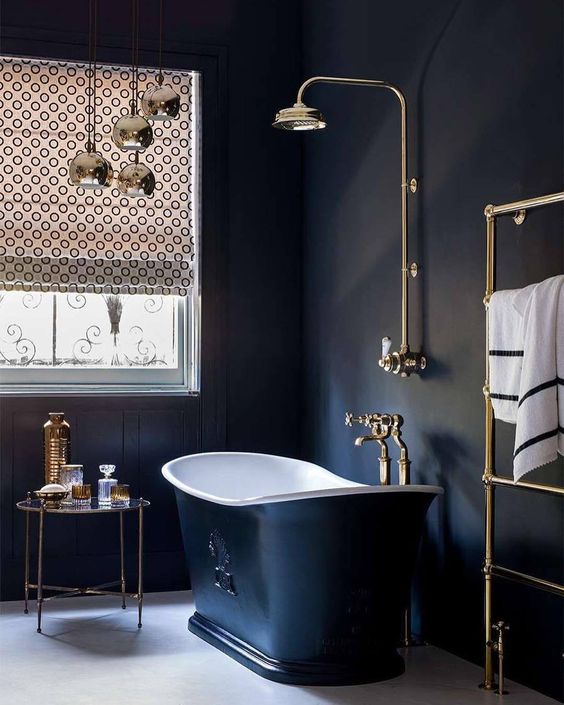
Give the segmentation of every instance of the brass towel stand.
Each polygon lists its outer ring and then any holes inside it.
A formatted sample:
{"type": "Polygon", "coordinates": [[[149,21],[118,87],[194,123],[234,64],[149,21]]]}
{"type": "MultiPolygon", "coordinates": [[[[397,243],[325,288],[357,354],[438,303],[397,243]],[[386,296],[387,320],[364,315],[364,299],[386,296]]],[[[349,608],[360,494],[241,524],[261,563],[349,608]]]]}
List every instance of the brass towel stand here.
{"type": "Polygon", "coordinates": [[[483,566],[484,582],[484,620],[485,646],[484,679],[482,687],[504,695],[503,644],[503,631],[508,627],[501,622],[492,624],[492,578],[501,578],[547,591],[564,597],[564,585],[556,583],[531,575],[500,566],[494,562],[494,526],[495,492],[496,486],[517,488],[564,497],[564,487],[520,481],[516,482],[511,478],[497,475],[495,468],[494,415],[490,394],[489,339],[489,303],[495,288],[495,259],[496,217],[512,214],[515,224],[520,225],[524,222],[528,210],[542,206],[564,202],[564,192],[557,193],[500,205],[488,205],[485,209],[487,236],[486,286],[484,301],[486,317],[485,381],[483,389],[485,401],[485,466],[483,478],[485,493],[485,557],[483,566]],[[493,655],[498,654],[499,664],[498,684],[495,683],[493,668],[493,655]],[[493,632],[496,628],[499,634],[497,642],[492,639],[493,632]]]}

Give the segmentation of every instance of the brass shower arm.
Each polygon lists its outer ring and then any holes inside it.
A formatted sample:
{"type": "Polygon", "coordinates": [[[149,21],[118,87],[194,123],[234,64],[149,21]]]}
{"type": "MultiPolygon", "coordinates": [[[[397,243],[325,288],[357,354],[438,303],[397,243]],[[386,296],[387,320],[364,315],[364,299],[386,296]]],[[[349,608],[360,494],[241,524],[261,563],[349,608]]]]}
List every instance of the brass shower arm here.
{"type": "Polygon", "coordinates": [[[385,88],[394,92],[398,99],[405,114],[407,108],[405,98],[402,92],[399,88],[388,82],[379,80],[362,79],[326,76],[317,76],[306,80],[299,88],[297,96],[297,103],[303,103],[303,95],[310,86],[317,83],[327,83],[349,85],[354,85],[372,87],[378,87],[385,88]]]}
{"type": "Polygon", "coordinates": [[[424,369],[427,360],[419,353],[411,353],[409,343],[408,323],[409,307],[408,280],[410,276],[415,277],[418,270],[417,263],[408,264],[408,224],[407,199],[408,189],[414,194],[418,188],[417,179],[413,178],[408,182],[407,169],[408,164],[407,129],[407,105],[405,97],[400,89],[394,85],[385,81],[378,80],[324,76],[316,76],[304,81],[297,92],[296,106],[304,106],[303,99],[304,93],[314,84],[323,83],[381,88],[391,91],[399,101],[400,107],[401,129],[401,345],[399,351],[382,357],[379,362],[380,366],[387,371],[391,371],[404,377],[424,369]]]}

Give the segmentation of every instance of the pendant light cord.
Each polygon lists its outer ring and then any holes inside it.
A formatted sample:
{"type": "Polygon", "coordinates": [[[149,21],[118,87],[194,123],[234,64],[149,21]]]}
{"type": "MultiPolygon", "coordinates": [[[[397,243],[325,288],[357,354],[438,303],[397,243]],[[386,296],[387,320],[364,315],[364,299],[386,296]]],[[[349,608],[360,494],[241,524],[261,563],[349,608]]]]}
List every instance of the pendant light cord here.
{"type": "Polygon", "coordinates": [[[136,113],[137,102],[136,101],[136,54],[136,18],[137,0],[131,0],[131,47],[132,51],[131,60],[131,92],[130,111],[132,115],[136,113]]]}
{"type": "Polygon", "coordinates": [[[137,112],[137,105],[139,89],[138,87],[139,83],[139,36],[140,14],[139,0],[135,0],[136,5],[135,22],[135,37],[136,41],[135,46],[135,112],[137,112]]]}
{"type": "Polygon", "coordinates": [[[86,151],[91,152],[93,147],[92,138],[92,95],[93,53],[93,31],[94,27],[93,22],[93,12],[94,0],[89,0],[89,23],[88,70],[88,121],[87,128],[86,151]]]}
{"type": "Polygon", "coordinates": [[[130,100],[131,114],[133,115],[137,114],[138,108],[138,94],[139,72],[139,0],[132,0],[132,36],[131,40],[132,50],[131,66],[132,64],[131,79],[131,102],[130,100]]]}
{"type": "Polygon", "coordinates": [[[96,129],[97,99],[97,88],[96,84],[97,72],[97,17],[98,5],[97,0],[91,0],[93,7],[93,21],[92,54],[92,65],[93,63],[92,78],[93,87],[92,94],[92,99],[93,103],[92,108],[92,151],[96,153],[96,129]]]}
{"type": "Polygon", "coordinates": [[[159,73],[157,77],[157,82],[159,86],[162,86],[163,80],[162,59],[163,37],[163,0],[160,0],[159,5],[159,73]]]}

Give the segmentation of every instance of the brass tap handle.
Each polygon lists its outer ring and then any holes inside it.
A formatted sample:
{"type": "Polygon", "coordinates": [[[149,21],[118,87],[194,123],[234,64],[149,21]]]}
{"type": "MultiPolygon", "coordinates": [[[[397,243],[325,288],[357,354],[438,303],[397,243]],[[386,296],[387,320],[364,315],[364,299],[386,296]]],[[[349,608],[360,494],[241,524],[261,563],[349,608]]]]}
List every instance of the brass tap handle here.
{"type": "Polygon", "coordinates": [[[509,631],[511,627],[503,621],[499,621],[492,625],[492,629],[498,633],[498,643],[503,640],[503,636],[504,632],[509,631]]]}
{"type": "Polygon", "coordinates": [[[392,342],[388,335],[382,339],[382,353],[378,362],[379,366],[387,372],[391,372],[394,374],[398,374],[402,377],[409,377],[411,374],[421,372],[426,366],[426,358],[421,352],[411,352],[408,345],[402,346],[399,352],[390,352],[392,342]]]}
{"type": "Polygon", "coordinates": [[[351,428],[355,422],[370,428],[374,433],[380,434],[383,428],[387,428],[392,426],[394,416],[387,413],[380,413],[376,412],[356,415],[352,412],[346,412],[344,424],[351,428]]]}

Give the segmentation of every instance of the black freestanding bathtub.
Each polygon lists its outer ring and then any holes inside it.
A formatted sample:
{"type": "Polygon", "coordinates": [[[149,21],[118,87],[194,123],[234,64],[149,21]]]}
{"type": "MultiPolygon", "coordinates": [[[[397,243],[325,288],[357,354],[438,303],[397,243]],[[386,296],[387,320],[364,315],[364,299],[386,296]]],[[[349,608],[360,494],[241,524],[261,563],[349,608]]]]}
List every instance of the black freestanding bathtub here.
{"type": "Polygon", "coordinates": [[[191,631],[265,678],[286,683],[308,685],[335,685],[371,682],[397,676],[404,671],[403,659],[397,652],[402,614],[409,601],[412,573],[426,512],[433,498],[443,490],[430,486],[367,486],[345,480],[316,465],[282,457],[242,453],[206,453],[176,459],[163,466],[163,474],[175,488],[196,610],[188,622],[191,631]]]}

